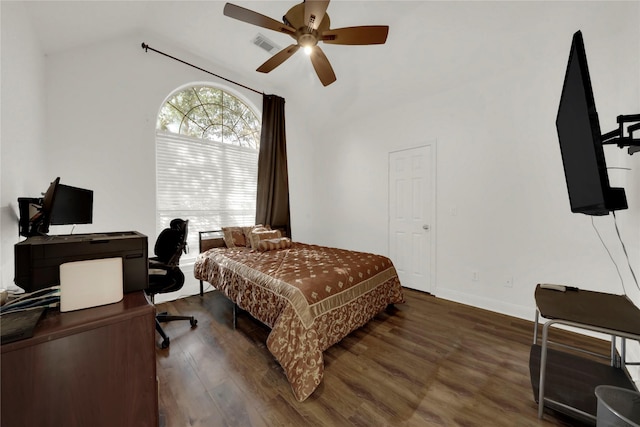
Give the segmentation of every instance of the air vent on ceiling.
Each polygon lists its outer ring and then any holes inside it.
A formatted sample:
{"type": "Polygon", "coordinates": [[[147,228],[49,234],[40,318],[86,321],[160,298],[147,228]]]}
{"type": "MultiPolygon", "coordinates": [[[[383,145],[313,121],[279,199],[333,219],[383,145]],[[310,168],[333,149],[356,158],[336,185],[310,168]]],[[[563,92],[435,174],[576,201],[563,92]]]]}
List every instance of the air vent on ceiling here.
{"type": "Polygon", "coordinates": [[[258,33],[251,42],[265,51],[267,51],[271,55],[273,55],[281,50],[281,48],[262,34],[258,33]]]}

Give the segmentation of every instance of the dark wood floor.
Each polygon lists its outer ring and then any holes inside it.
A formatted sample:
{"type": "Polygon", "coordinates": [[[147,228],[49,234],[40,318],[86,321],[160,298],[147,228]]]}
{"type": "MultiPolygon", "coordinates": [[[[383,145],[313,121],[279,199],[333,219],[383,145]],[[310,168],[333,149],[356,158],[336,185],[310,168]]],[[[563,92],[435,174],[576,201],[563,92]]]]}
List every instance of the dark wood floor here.
{"type": "MultiPolygon", "coordinates": [[[[282,370],[264,345],[270,330],[244,313],[239,314],[237,329],[232,326],[232,304],[217,291],[157,305],[159,310],[197,316],[198,327],[191,330],[188,322],[175,322],[164,325],[171,338],[170,349],[157,350],[161,427],[199,426],[543,426],[575,425],[570,420],[550,411],[539,421],[529,376],[528,360],[533,330],[533,323],[439,299],[416,291],[406,290],[406,303],[390,308],[325,352],[325,370],[323,382],[310,398],[301,403],[296,401],[282,370]]],[[[571,334],[576,342],[607,352],[606,342],[571,334]]]]}

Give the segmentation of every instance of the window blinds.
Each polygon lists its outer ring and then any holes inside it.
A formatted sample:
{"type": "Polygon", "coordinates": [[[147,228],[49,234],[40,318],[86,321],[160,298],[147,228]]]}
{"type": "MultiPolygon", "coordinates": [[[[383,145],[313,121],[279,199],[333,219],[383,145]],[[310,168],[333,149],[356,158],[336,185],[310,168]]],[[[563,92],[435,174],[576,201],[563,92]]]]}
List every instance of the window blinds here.
{"type": "Polygon", "coordinates": [[[157,131],[156,146],[156,169],[157,185],[156,191],[157,233],[167,227],[173,218],[189,219],[189,232],[188,241],[191,252],[183,257],[184,261],[196,258],[198,250],[198,231],[217,230],[224,226],[237,226],[252,225],[255,220],[258,156],[258,150],[157,131]]]}

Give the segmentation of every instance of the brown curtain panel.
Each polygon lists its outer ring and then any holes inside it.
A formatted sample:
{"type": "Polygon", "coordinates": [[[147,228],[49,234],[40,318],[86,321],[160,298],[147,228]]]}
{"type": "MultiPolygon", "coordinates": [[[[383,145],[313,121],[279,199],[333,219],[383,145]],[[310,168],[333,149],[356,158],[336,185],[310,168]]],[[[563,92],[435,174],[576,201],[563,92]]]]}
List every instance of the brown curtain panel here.
{"type": "Polygon", "coordinates": [[[258,164],[256,215],[256,224],[263,224],[284,230],[287,236],[291,237],[288,177],[286,143],[285,116],[285,99],[274,95],[263,95],[263,112],[258,164]]]}

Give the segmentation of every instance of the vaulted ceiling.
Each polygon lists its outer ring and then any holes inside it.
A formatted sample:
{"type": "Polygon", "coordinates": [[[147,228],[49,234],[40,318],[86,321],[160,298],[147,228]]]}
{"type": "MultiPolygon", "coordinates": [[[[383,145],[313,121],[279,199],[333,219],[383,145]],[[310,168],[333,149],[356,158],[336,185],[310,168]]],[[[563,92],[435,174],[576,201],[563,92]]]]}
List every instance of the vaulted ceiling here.
{"type": "MultiPolygon", "coordinates": [[[[340,107],[344,112],[365,109],[383,100],[393,102],[420,94],[426,96],[494,73],[499,69],[513,67],[524,61],[541,59],[550,49],[566,51],[568,42],[566,16],[576,16],[576,22],[598,21],[597,8],[582,8],[574,2],[553,2],[417,1],[366,1],[332,0],[327,11],[333,28],[363,25],[390,25],[387,44],[370,46],[348,46],[321,44],[337,75],[337,82],[323,88],[314,72],[309,60],[301,51],[267,75],[254,71],[270,56],[251,42],[258,32],[283,48],[293,42],[290,37],[223,16],[224,1],[29,1],[25,3],[45,53],[52,54],[128,34],[158,35],[175,45],[237,72],[239,77],[250,76],[257,90],[295,94],[312,101],[340,107]],[[556,45],[545,40],[567,40],[556,45]],[[558,32],[558,39],[548,36],[558,32]],[[564,19],[557,19],[559,12],[564,19]]],[[[278,20],[298,1],[252,1],[236,0],[236,4],[278,20]]],[[[152,47],[164,50],[162,45],[152,47]]]]}

